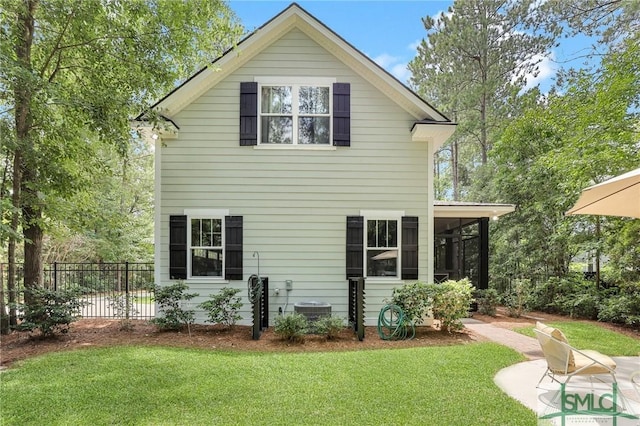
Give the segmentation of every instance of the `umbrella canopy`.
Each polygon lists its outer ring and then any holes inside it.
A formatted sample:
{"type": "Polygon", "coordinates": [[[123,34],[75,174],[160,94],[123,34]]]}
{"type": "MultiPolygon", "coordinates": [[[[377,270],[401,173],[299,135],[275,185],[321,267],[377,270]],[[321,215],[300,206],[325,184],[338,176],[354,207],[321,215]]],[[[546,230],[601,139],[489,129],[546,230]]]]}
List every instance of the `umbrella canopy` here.
{"type": "Polygon", "coordinates": [[[629,217],[640,218],[640,168],[587,188],[582,191],[581,195],[576,203],[566,214],[586,214],[629,217]]]}
{"type": "Polygon", "coordinates": [[[373,260],[379,260],[394,259],[398,257],[398,251],[396,250],[390,250],[381,253],[371,258],[373,260]]]}

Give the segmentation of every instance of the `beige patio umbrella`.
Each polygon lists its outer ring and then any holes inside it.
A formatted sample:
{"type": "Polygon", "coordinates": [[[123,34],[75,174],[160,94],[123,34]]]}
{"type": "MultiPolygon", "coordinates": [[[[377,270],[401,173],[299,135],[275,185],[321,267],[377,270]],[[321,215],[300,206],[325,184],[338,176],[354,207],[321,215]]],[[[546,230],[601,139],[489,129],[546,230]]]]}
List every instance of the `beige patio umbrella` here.
{"type": "Polygon", "coordinates": [[[371,259],[374,260],[379,260],[394,259],[398,257],[398,251],[396,250],[389,250],[372,257],[371,259]]]}
{"type": "Polygon", "coordinates": [[[567,215],[580,214],[585,214],[628,217],[640,218],[640,168],[584,189],[575,205],[566,213],[567,215]]]}

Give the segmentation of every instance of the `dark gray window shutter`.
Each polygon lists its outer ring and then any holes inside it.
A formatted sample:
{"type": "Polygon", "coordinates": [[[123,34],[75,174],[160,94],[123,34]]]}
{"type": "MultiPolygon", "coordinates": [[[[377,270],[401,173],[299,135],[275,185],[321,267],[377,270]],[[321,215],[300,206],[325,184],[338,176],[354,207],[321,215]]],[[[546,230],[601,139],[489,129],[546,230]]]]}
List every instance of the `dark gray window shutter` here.
{"type": "Polygon", "coordinates": [[[333,142],[335,146],[350,146],[350,83],[333,83],[333,142]]]}
{"type": "Polygon", "coordinates": [[[240,89],[240,146],[246,146],[257,145],[258,113],[258,82],[241,82],[240,89]]]}
{"type": "Polygon", "coordinates": [[[187,216],[170,216],[169,227],[169,274],[171,279],[187,279],[187,216]]]}
{"type": "Polygon", "coordinates": [[[364,218],[359,216],[347,216],[346,239],[346,279],[355,278],[364,276],[363,258],[364,254],[364,218]]]}
{"type": "Polygon", "coordinates": [[[243,216],[227,216],[225,219],[225,278],[228,280],[243,280],[243,216]]]}
{"type": "Polygon", "coordinates": [[[402,260],[401,271],[401,279],[418,279],[418,217],[402,217],[402,239],[401,256],[402,260]]]}

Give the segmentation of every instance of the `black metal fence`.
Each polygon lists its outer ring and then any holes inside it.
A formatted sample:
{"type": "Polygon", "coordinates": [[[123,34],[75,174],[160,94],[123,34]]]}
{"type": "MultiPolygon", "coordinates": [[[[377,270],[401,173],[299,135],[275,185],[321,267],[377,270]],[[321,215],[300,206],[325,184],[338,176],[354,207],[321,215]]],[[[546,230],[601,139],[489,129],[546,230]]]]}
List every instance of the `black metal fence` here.
{"type": "MultiPolygon", "coordinates": [[[[76,290],[81,294],[80,299],[85,303],[81,315],[85,318],[116,318],[149,319],[155,317],[155,305],[152,299],[154,280],[154,263],[55,263],[45,265],[44,272],[44,287],[51,290],[76,290]]],[[[21,301],[23,292],[24,275],[22,265],[18,265],[16,277],[17,288],[14,290],[14,294],[10,295],[7,286],[9,267],[6,263],[0,263],[0,285],[4,291],[5,303],[10,300],[21,301]]]]}

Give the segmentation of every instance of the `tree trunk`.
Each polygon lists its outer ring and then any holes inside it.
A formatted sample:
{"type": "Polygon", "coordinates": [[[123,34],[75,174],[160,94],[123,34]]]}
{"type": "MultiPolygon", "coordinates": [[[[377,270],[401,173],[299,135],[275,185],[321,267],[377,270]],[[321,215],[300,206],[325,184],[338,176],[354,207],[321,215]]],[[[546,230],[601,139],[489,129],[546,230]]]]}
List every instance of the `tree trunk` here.
{"type": "Polygon", "coordinates": [[[9,236],[8,249],[8,261],[9,265],[8,270],[7,288],[9,307],[9,316],[8,320],[9,326],[13,326],[17,325],[17,314],[14,306],[17,301],[17,295],[19,290],[17,284],[17,266],[16,251],[18,230],[19,230],[21,198],[22,166],[22,156],[20,151],[16,150],[13,163],[13,187],[12,202],[14,210],[11,217],[11,230],[14,232],[9,236]]]}
{"type": "Polygon", "coordinates": [[[9,315],[10,310],[11,309],[7,310],[6,298],[4,288],[4,264],[0,263],[0,334],[5,335],[10,333],[9,315]]]}
{"type": "Polygon", "coordinates": [[[483,96],[481,108],[481,124],[480,122],[481,130],[481,157],[482,165],[486,165],[488,161],[488,153],[489,147],[487,131],[487,117],[486,100],[486,96],[483,96]]]}
{"type": "MultiPolygon", "coordinates": [[[[31,134],[33,119],[31,109],[33,98],[32,83],[29,79],[28,72],[32,70],[31,55],[34,32],[34,16],[37,5],[37,0],[23,0],[24,5],[17,17],[19,33],[15,36],[16,42],[15,49],[17,61],[24,71],[24,76],[19,76],[14,83],[15,113],[16,149],[14,155],[13,186],[14,192],[12,200],[15,211],[11,221],[16,232],[19,224],[19,212],[26,213],[31,217],[35,213],[26,205],[22,196],[22,189],[28,186],[31,182],[25,172],[25,152],[30,152],[32,148],[31,134]]],[[[27,285],[26,276],[27,270],[29,270],[30,285],[37,284],[41,273],[33,274],[37,269],[41,269],[41,258],[42,238],[41,231],[38,239],[39,223],[33,225],[27,237],[27,226],[23,226],[25,241],[25,257],[24,261],[25,279],[27,285]],[[28,240],[35,236],[35,246],[28,240]],[[41,250],[38,255],[38,246],[41,250]]],[[[15,281],[15,238],[13,244],[12,258],[10,274],[15,281]]],[[[31,171],[30,176],[37,172],[31,168],[27,168],[31,171]]],[[[30,201],[34,201],[34,197],[30,201]]]]}
{"type": "MultiPolygon", "coordinates": [[[[24,220],[23,231],[25,239],[24,244],[24,286],[25,290],[43,287],[43,261],[42,257],[43,239],[43,231],[41,226],[42,212],[39,206],[35,205],[25,205],[23,208],[23,218],[24,220]]],[[[25,303],[29,303],[25,294],[25,303]]]]}
{"type": "Polygon", "coordinates": [[[457,139],[454,138],[452,142],[452,153],[451,157],[452,167],[452,176],[453,198],[454,201],[459,201],[460,197],[459,180],[459,161],[458,154],[459,148],[457,139]]]}
{"type": "MultiPolygon", "coordinates": [[[[8,334],[10,330],[9,315],[11,310],[7,298],[8,292],[5,291],[5,270],[9,270],[5,268],[3,263],[0,263],[0,334],[8,334]]],[[[4,199],[7,193],[6,188],[7,178],[9,167],[9,160],[6,156],[3,171],[2,182],[0,185],[0,200],[4,199]]],[[[10,238],[15,236],[10,234],[10,238]]]]}

